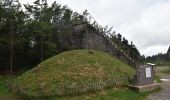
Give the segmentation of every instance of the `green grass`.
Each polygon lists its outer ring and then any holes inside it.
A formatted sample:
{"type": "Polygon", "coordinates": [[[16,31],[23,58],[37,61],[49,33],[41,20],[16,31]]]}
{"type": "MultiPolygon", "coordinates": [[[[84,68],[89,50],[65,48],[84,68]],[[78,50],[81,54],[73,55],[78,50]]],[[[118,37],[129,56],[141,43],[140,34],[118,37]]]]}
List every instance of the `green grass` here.
{"type": "Polygon", "coordinates": [[[13,84],[13,90],[20,94],[27,96],[38,97],[44,97],[60,95],[60,96],[73,94],[74,95],[79,95],[79,94],[91,91],[95,91],[103,89],[106,87],[111,86],[118,86],[127,85],[129,81],[133,76],[134,74],[134,70],[126,64],[122,62],[116,58],[111,56],[110,55],[103,52],[91,50],[79,50],[73,50],[75,51],[70,51],[62,53],[58,55],[48,59],[35,67],[31,70],[25,73],[16,79],[13,84]]]}
{"type": "Polygon", "coordinates": [[[162,66],[160,67],[159,68],[160,72],[164,74],[170,74],[170,67],[168,66],[162,66]]]}
{"type": "Polygon", "coordinates": [[[155,81],[159,83],[161,83],[161,79],[160,81],[161,77],[157,75],[155,77],[155,81]]]}
{"type": "MultiPolygon", "coordinates": [[[[149,95],[149,94],[153,92],[148,92],[140,93],[130,90],[127,88],[110,88],[108,89],[104,89],[104,90],[91,93],[87,93],[82,95],[76,96],[57,97],[42,98],[36,99],[38,98],[31,99],[27,97],[25,98],[19,99],[22,100],[28,100],[26,99],[31,100],[145,100],[145,97],[149,95]]],[[[6,80],[10,78],[9,76],[0,76],[0,97],[6,97],[19,98],[19,96],[10,92],[7,87],[6,84],[6,80]]],[[[15,100],[17,100],[16,98],[15,100]]]]}
{"type": "Polygon", "coordinates": [[[81,95],[83,96],[68,98],[70,97],[63,98],[59,98],[62,100],[69,100],[67,99],[73,100],[77,100],[75,99],[80,100],[143,100],[144,98],[148,93],[138,93],[125,88],[125,89],[116,90],[112,89],[110,89],[106,91],[102,91],[98,93],[89,95],[81,95]]]}
{"type": "MultiPolygon", "coordinates": [[[[95,93],[90,93],[82,95],[76,96],[59,97],[55,97],[43,98],[37,99],[40,100],[145,100],[146,96],[147,96],[154,91],[150,92],[147,92],[139,93],[135,91],[131,90],[127,88],[109,88],[111,89],[107,89],[100,91],[99,91],[95,93]]],[[[36,99],[31,99],[34,100],[38,100],[36,99]]]]}
{"type": "Polygon", "coordinates": [[[15,94],[12,93],[9,89],[8,85],[6,84],[9,82],[6,82],[10,80],[10,77],[8,76],[0,76],[0,97],[16,97],[15,94]]]}
{"type": "Polygon", "coordinates": [[[170,68],[167,69],[160,71],[165,74],[170,74],[170,68]]]}
{"type": "Polygon", "coordinates": [[[6,82],[5,84],[6,78],[7,77],[4,77],[0,76],[0,96],[10,96],[11,94],[8,90],[6,84],[5,86],[6,82]]]}

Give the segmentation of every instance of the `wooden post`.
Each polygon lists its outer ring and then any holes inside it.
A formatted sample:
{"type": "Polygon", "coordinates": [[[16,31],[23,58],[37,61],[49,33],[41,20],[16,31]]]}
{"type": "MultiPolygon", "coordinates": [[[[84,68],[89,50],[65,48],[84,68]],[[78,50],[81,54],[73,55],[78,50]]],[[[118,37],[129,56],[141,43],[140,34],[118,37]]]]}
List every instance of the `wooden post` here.
{"type": "Polygon", "coordinates": [[[169,58],[169,69],[170,67],[170,54],[168,54],[169,58]]]}
{"type": "Polygon", "coordinates": [[[170,67],[170,48],[169,46],[167,53],[167,55],[169,59],[168,58],[169,64],[169,69],[170,67]]]}
{"type": "Polygon", "coordinates": [[[41,42],[40,46],[41,44],[40,51],[40,57],[41,55],[40,59],[42,63],[43,59],[43,36],[39,37],[41,38],[41,42]]]}
{"type": "MultiPolygon", "coordinates": [[[[44,54],[43,49],[44,51],[43,44],[43,34],[41,32],[40,39],[41,37],[40,43],[41,41],[40,48],[40,59],[42,63],[43,60],[43,52],[44,54]]],[[[40,19],[39,20],[41,24],[42,21],[42,5],[43,5],[41,1],[42,0],[38,1],[40,2],[40,19]]],[[[41,31],[43,31],[43,28],[41,28],[41,31]]]]}
{"type": "Polygon", "coordinates": [[[88,40],[86,41],[88,41],[87,45],[87,49],[90,49],[89,41],[90,43],[89,38],[88,26],[86,24],[85,28],[86,26],[86,32],[88,40]]]}

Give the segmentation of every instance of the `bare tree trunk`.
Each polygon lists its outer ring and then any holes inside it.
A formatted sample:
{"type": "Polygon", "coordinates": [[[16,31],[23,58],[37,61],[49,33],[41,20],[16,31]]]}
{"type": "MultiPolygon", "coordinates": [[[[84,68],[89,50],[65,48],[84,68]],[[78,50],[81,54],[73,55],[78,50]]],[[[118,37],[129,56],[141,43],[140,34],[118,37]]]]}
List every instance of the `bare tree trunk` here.
{"type": "Polygon", "coordinates": [[[43,60],[43,36],[41,36],[41,46],[40,44],[41,48],[41,56],[40,54],[41,58],[41,63],[43,60]]]}
{"type": "Polygon", "coordinates": [[[88,42],[87,43],[87,49],[90,49],[90,45],[89,36],[88,27],[87,29],[88,26],[86,24],[85,28],[86,27],[85,29],[86,31],[88,41],[87,39],[88,42]]]}
{"type": "Polygon", "coordinates": [[[13,27],[12,25],[10,36],[11,34],[10,39],[11,37],[10,42],[10,69],[11,81],[13,78],[13,53],[14,39],[14,32],[13,27]]]}
{"type": "Polygon", "coordinates": [[[61,46],[60,47],[62,48],[60,48],[63,53],[63,36],[60,30],[60,34],[61,46]]]}
{"type": "MultiPolygon", "coordinates": [[[[42,63],[43,59],[43,37],[44,36],[40,35],[41,41],[40,39],[41,42],[40,47],[41,45],[40,49],[41,47],[40,52],[40,57],[41,55],[40,59],[42,63]]],[[[40,22],[42,22],[42,1],[40,0],[40,8],[41,6],[40,11],[40,22]]],[[[40,29],[43,30],[43,28],[40,29]]]]}

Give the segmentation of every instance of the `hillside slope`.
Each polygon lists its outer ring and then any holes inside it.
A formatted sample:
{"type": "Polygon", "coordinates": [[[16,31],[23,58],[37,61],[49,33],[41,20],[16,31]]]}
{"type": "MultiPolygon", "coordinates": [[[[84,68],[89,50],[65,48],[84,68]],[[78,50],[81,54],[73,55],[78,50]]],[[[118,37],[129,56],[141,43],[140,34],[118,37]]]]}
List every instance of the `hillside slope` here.
{"type": "Polygon", "coordinates": [[[25,73],[19,77],[15,80],[14,80],[12,88],[13,88],[14,92],[27,96],[36,97],[56,96],[71,95],[80,94],[82,93],[104,89],[105,87],[126,85],[131,78],[132,78],[134,74],[134,70],[132,68],[118,60],[118,59],[107,54],[103,52],[91,50],[73,50],[75,51],[70,51],[62,53],[47,60],[41,63],[31,70],[25,73]]]}

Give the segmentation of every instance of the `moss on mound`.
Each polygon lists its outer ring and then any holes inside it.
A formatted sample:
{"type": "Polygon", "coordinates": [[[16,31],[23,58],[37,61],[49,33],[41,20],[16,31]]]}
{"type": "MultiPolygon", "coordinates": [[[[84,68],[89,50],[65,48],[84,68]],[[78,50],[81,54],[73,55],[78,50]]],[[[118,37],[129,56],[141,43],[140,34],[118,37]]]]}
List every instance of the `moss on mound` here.
{"type": "Polygon", "coordinates": [[[132,78],[134,74],[134,70],[130,67],[117,59],[103,52],[91,50],[73,50],[75,51],[70,51],[59,54],[41,63],[30,71],[28,71],[16,79],[13,83],[12,89],[16,92],[26,96],[36,97],[55,96],[60,96],[67,95],[78,94],[86,92],[100,90],[106,87],[113,86],[119,86],[126,85],[131,78],[132,78]]]}

